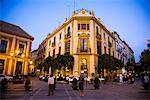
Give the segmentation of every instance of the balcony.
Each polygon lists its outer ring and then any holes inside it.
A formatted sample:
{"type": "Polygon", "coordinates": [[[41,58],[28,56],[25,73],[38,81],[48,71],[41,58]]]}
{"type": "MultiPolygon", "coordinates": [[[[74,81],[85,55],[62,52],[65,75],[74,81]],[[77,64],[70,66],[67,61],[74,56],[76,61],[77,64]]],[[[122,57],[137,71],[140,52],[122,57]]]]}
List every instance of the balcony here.
{"type": "Polygon", "coordinates": [[[86,50],[82,50],[78,48],[77,49],[77,53],[85,53],[83,54],[87,53],[87,54],[91,53],[91,48],[89,48],[86,50]]]}
{"type": "Polygon", "coordinates": [[[101,40],[101,35],[99,34],[95,37],[100,40],[101,40]]]}
{"type": "Polygon", "coordinates": [[[108,46],[111,47],[112,47],[112,44],[109,40],[108,42],[108,46]]]}
{"type": "Polygon", "coordinates": [[[65,34],[65,39],[67,39],[71,37],[71,35],[65,34]]]}
{"type": "Polygon", "coordinates": [[[55,47],[56,45],[57,44],[53,42],[52,45],[52,47],[55,47]]]}

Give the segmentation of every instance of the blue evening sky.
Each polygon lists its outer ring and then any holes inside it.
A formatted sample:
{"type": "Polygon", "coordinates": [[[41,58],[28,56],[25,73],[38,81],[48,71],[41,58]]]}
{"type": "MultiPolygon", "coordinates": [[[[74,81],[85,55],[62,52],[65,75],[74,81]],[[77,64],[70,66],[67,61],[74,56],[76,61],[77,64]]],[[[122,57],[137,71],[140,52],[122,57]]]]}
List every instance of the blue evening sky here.
{"type": "Polygon", "coordinates": [[[0,0],[0,20],[15,24],[21,27],[28,33],[32,35],[35,39],[33,42],[32,46],[32,50],[37,49],[39,44],[41,43],[43,39],[57,27],[62,23],[63,23],[66,17],[70,17],[75,7],[75,10],[83,8],[94,11],[97,18],[101,18],[102,22],[108,29],[113,31],[117,31],[122,39],[126,41],[133,50],[135,53],[135,57],[137,62],[139,59],[140,53],[146,48],[147,40],[148,39],[150,39],[150,0],[0,0]]]}

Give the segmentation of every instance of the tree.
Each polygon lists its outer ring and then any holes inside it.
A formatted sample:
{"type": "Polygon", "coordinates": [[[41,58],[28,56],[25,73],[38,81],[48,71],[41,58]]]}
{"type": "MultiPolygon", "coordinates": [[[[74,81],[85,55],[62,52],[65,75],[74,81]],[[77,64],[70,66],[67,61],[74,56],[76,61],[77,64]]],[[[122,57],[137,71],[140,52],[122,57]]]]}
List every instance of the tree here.
{"type": "Polygon", "coordinates": [[[73,68],[74,64],[74,57],[69,54],[65,54],[63,55],[57,55],[56,59],[55,57],[57,68],[58,70],[62,70],[65,71],[65,68],[69,68],[69,69],[73,68]]]}
{"type": "Polygon", "coordinates": [[[42,62],[38,64],[37,69],[40,69],[40,75],[43,67],[44,67],[42,62]]]}
{"type": "Polygon", "coordinates": [[[110,72],[113,71],[117,70],[122,68],[123,64],[124,63],[120,62],[122,61],[115,58],[114,57],[107,54],[104,54],[98,57],[98,73],[101,72],[103,72],[104,69],[110,70],[110,72]]]}
{"type": "Polygon", "coordinates": [[[143,70],[148,71],[149,70],[150,72],[150,50],[148,49],[145,49],[141,54],[140,59],[139,63],[140,62],[143,69],[143,70]]]}

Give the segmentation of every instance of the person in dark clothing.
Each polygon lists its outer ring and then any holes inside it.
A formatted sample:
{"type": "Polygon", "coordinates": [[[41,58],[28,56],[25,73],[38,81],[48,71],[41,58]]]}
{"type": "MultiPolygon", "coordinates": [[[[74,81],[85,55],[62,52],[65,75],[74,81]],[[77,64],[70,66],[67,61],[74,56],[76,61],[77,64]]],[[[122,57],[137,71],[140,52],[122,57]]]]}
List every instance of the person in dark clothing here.
{"type": "Polygon", "coordinates": [[[84,75],[82,73],[79,78],[79,84],[80,96],[84,96],[84,91],[83,93],[84,87],[84,75]]]}
{"type": "Polygon", "coordinates": [[[77,90],[77,86],[78,88],[77,83],[78,82],[76,78],[74,78],[72,84],[72,86],[73,90],[77,90]]]}
{"type": "Polygon", "coordinates": [[[97,89],[99,88],[100,81],[98,77],[95,77],[94,82],[94,88],[97,89]]]}

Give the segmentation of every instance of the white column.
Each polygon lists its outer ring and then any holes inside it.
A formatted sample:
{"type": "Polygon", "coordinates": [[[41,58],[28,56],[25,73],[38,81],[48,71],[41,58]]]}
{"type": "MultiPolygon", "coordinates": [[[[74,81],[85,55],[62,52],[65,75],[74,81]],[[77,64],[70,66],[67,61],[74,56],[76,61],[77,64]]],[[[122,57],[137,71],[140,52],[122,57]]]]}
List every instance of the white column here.
{"type": "Polygon", "coordinates": [[[29,53],[30,43],[28,40],[27,44],[26,49],[25,53],[26,51],[26,55],[24,56],[29,57],[29,53]]]}
{"type": "Polygon", "coordinates": [[[13,60],[14,59],[9,59],[9,63],[7,67],[8,67],[7,74],[7,75],[11,75],[12,66],[13,60]]]}
{"type": "Polygon", "coordinates": [[[24,72],[23,72],[25,76],[26,75],[28,74],[28,61],[25,61],[24,67],[24,71],[23,69],[24,72]]]}
{"type": "Polygon", "coordinates": [[[73,71],[73,75],[75,75],[75,72],[79,72],[77,73],[80,74],[79,70],[80,72],[79,68],[78,64],[79,66],[78,61],[78,56],[76,55],[74,55],[74,61],[75,59],[74,64],[73,71]]]}
{"type": "Polygon", "coordinates": [[[11,48],[11,52],[15,53],[15,47],[16,41],[16,37],[14,36],[12,40],[11,48]]]}
{"type": "Polygon", "coordinates": [[[91,53],[94,53],[94,47],[95,49],[94,44],[95,46],[94,41],[94,24],[93,20],[90,20],[90,40],[89,38],[90,42],[89,41],[91,48],[91,53]]]}
{"type": "Polygon", "coordinates": [[[88,77],[93,73],[95,73],[95,68],[94,64],[95,58],[94,60],[94,55],[91,55],[90,58],[90,70],[89,68],[90,72],[91,73],[88,73],[89,76],[88,77]]]}
{"type": "MultiPolygon", "coordinates": [[[[13,65],[11,65],[15,62],[13,62],[13,58],[12,56],[9,60],[8,64],[8,68],[7,73],[9,75],[11,75],[11,73],[13,65]]],[[[14,53],[15,56],[15,49],[16,37],[14,36],[12,40],[11,49],[10,48],[11,51],[10,52],[14,53]]]]}

